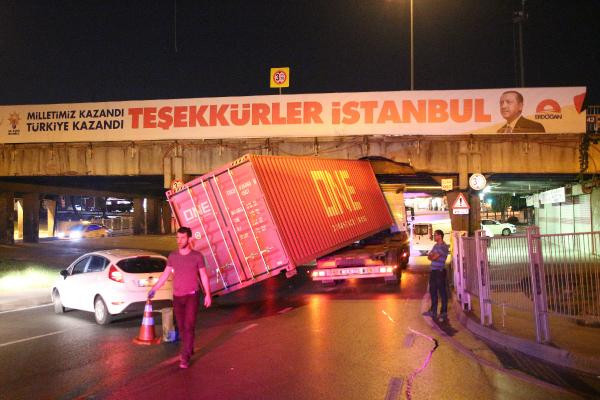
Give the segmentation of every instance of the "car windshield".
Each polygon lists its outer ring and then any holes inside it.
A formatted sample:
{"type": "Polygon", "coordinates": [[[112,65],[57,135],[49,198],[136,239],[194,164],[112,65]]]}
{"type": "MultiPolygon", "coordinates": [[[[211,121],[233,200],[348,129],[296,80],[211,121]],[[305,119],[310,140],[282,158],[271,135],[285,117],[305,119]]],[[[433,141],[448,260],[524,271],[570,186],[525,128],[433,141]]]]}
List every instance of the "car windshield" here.
{"type": "Polygon", "coordinates": [[[118,262],[117,266],[127,273],[149,273],[162,272],[166,266],[166,262],[163,258],[145,256],[147,257],[139,257],[124,259],[118,262]]]}
{"type": "Polygon", "coordinates": [[[426,235],[429,233],[428,226],[429,225],[414,225],[414,234],[417,235],[426,235]]]}
{"type": "Polygon", "coordinates": [[[82,231],[85,227],[85,225],[76,225],[72,227],[69,229],[72,231],[82,231]]]}

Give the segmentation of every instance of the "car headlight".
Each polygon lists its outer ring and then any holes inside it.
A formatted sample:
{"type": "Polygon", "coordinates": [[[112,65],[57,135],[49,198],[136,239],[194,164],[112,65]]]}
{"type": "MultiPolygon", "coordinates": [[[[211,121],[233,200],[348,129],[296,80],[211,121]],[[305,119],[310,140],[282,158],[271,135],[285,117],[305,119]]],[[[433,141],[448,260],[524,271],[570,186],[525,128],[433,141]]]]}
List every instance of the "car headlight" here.
{"type": "Polygon", "coordinates": [[[59,238],[63,238],[65,237],[65,233],[63,232],[59,232],[55,235],[59,238]]]}
{"type": "Polygon", "coordinates": [[[69,236],[72,239],[80,239],[82,236],[82,232],[76,231],[75,232],[71,232],[69,236]]]}

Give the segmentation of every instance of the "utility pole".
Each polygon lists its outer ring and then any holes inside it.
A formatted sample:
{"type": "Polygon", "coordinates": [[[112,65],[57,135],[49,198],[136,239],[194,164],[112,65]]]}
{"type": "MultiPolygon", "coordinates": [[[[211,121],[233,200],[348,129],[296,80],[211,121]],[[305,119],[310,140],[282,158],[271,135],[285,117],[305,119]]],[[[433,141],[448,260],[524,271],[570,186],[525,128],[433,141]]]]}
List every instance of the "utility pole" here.
{"type": "Polygon", "coordinates": [[[514,12],[513,15],[513,24],[515,24],[518,30],[518,49],[519,71],[519,76],[520,78],[517,86],[521,87],[525,87],[524,66],[523,41],[523,23],[527,20],[527,15],[525,11],[525,0],[521,0],[521,9],[514,12]]]}
{"type": "Polygon", "coordinates": [[[414,5],[413,0],[410,0],[410,90],[413,91],[414,89],[414,5]]]}

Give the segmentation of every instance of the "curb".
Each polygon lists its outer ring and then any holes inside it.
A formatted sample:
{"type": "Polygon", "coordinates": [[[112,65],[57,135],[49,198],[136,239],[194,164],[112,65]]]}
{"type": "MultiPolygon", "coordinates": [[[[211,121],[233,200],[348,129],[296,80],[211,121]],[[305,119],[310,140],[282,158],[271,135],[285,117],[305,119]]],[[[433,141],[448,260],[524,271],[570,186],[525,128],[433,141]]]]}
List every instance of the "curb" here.
{"type": "Polygon", "coordinates": [[[600,358],[583,356],[575,354],[567,350],[558,348],[505,334],[483,326],[472,320],[463,312],[460,304],[454,295],[452,297],[456,312],[456,316],[458,320],[464,327],[477,336],[492,342],[497,345],[510,348],[525,354],[559,366],[587,374],[596,376],[600,375],[600,358]]]}
{"type": "MultiPolygon", "coordinates": [[[[563,387],[544,381],[520,371],[507,369],[489,360],[481,358],[474,353],[457,340],[448,335],[429,317],[423,315],[423,319],[430,328],[435,331],[448,342],[458,351],[475,362],[501,372],[505,374],[532,384],[554,390],[560,392],[570,394],[578,394],[563,387]]],[[[429,308],[425,306],[425,301],[429,296],[425,294],[421,302],[421,308],[420,312],[429,308]]],[[[459,311],[456,311],[458,316],[459,311]]]]}

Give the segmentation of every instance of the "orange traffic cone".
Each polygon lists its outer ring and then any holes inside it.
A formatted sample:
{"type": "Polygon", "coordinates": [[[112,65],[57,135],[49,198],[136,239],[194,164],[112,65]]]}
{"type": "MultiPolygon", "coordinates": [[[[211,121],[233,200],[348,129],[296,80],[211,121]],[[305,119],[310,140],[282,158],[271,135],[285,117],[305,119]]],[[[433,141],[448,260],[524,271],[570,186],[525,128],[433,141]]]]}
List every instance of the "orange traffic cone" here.
{"type": "Polygon", "coordinates": [[[152,300],[148,299],[145,306],[142,323],[141,328],[140,326],[139,336],[133,339],[133,343],[147,345],[156,344],[160,343],[160,338],[157,338],[155,334],[154,323],[154,319],[152,315],[152,306],[151,301],[152,300]]]}

